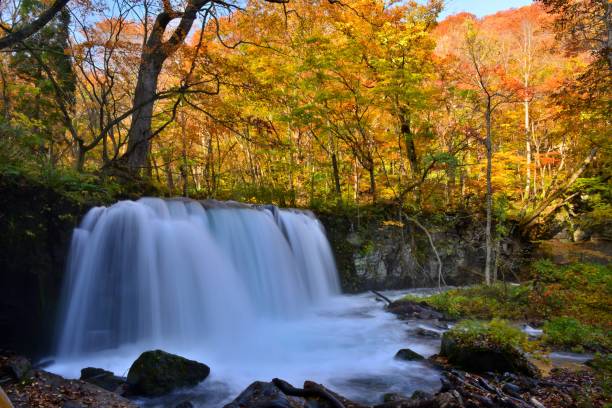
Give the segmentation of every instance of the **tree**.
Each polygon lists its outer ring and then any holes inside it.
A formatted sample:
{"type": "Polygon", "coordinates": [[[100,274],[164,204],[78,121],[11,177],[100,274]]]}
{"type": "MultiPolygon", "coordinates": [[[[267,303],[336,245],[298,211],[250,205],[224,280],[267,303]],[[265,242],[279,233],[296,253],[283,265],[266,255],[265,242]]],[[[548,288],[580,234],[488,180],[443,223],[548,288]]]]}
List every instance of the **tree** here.
{"type": "Polygon", "coordinates": [[[8,28],[4,25],[0,23],[0,28],[7,33],[4,37],[0,38],[0,50],[11,47],[27,39],[38,32],[47,24],[68,4],[69,0],[56,0],[52,5],[41,13],[38,18],[28,22],[24,26],[22,23],[16,31],[14,28],[8,28]]]}

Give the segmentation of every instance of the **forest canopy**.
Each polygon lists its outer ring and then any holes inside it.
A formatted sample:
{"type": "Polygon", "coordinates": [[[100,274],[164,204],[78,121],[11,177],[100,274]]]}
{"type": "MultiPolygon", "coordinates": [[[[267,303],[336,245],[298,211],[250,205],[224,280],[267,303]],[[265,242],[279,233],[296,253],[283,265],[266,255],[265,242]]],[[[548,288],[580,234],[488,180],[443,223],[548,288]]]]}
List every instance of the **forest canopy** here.
{"type": "MultiPolygon", "coordinates": [[[[443,4],[440,0],[397,2],[377,0],[268,1],[226,2],[218,0],[70,1],[40,29],[0,52],[0,164],[4,170],[35,174],[47,172],[77,172],[108,180],[145,179],[167,194],[302,206],[351,205],[386,202],[414,211],[444,211],[455,208],[487,208],[489,231],[494,218],[511,217],[527,230],[583,192],[589,194],[589,209],[600,215],[612,212],[605,200],[610,194],[610,2],[599,0],[577,1],[547,0],[480,18],[466,12],[439,19],[443,4]]],[[[56,3],[34,0],[0,4],[0,23],[7,38],[36,24],[56,3]]]]}

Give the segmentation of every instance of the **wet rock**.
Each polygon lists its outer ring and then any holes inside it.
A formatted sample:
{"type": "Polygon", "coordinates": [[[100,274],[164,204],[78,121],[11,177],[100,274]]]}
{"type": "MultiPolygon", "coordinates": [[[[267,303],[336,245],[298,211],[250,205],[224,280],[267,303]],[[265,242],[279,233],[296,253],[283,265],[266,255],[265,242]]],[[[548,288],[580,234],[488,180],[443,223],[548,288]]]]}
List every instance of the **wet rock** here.
{"type": "Polygon", "coordinates": [[[442,313],[438,312],[426,305],[411,301],[405,300],[400,300],[394,302],[387,306],[387,310],[401,318],[406,319],[414,318],[427,320],[438,319],[444,319],[444,315],[442,313]]]}
{"type": "Polygon", "coordinates": [[[387,393],[383,395],[383,402],[386,403],[400,401],[406,400],[410,399],[406,396],[398,393],[387,393]]]}
{"type": "Polygon", "coordinates": [[[415,334],[416,334],[422,337],[433,338],[441,338],[441,333],[437,331],[430,329],[422,327],[420,327],[415,330],[415,334]]]}
{"type": "Polygon", "coordinates": [[[396,353],[395,358],[400,360],[409,361],[415,361],[424,360],[423,356],[411,350],[412,349],[404,348],[406,349],[401,349],[396,353]]]}
{"type": "Polygon", "coordinates": [[[412,400],[428,400],[433,399],[433,395],[427,392],[421,390],[417,390],[415,391],[414,391],[410,398],[412,400]]]}
{"type": "Polygon", "coordinates": [[[462,398],[460,394],[455,390],[452,391],[440,393],[435,396],[435,406],[439,408],[461,408],[465,406],[462,398]]]}
{"type": "Polygon", "coordinates": [[[115,376],[112,372],[98,368],[88,367],[81,370],[81,375],[80,380],[96,385],[109,391],[121,393],[122,389],[126,383],[126,379],[121,377],[115,376]]]}
{"type": "Polygon", "coordinates": [[[30,360],[22,356],[10,356],[6,362],[4,370],[8,372],[5,374],[7,374],[17,381],[20,381],[27,378],[31,375],[32,367],[30,360]]]}
{"type": "Polygon", "coordinates": [[[482,373],[493,372],[503,373],[504,372],[513,372],[535,377],[539,375],[539,371],[527,358],[524,353],[514,347],[508,346],[501,347],[479,339],[467,340],[465,339],[459,340],[453,336],[452,332],[446,332],[442,338],[440,354],[448,359],[449,363],[456,365],[469,371],[482,373]]]}
{"type": "Polygon", "coordinates": [[[225,405],[225,408],[242,408],[246,407],[253,408],[262,408],[266,407],[283,408],[302,408],[306,407],[306,402],[304,398],[292,397],[286,395],[277,387],[273,383],[269,382],[256,381],[249,385],[232,403],[225,405]]]}
{"type": "Polygon", "coordinates": [[[210,368],[202,363],[188,359],[159,350],[143,352],[129,369],[127,380],[131,392],[138,395],[149,396],[160,396],[180,387],[194,386],[207,378],[210,372],[210,368]]]}

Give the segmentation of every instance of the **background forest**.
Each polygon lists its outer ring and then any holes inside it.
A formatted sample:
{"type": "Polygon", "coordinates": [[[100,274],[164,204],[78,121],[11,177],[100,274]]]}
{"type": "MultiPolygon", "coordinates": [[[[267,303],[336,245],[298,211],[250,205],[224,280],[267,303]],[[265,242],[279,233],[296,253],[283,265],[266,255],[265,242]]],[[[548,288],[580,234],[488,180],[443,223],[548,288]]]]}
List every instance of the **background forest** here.
{"type": "MultiPolygon", "coordinates": [[[[605,1],[570,2],[549,0],[482,18],[464,12],[438,21],[443,2],[327,1],[252,1],[245,3],[193,0],[181,5],[168,1],[120,1],[75,2],[64,8],[39,32],[2,50],[0,69],[0,167],[4,175],[24,175],[82,191],[99,190],[115,194],[127,183],[143,180],[161,194],[318,208],[347,208],[379,203],[395,205],[413,214],[461,211],[486,215],[488,264],[495,239],[510,232],[501,223],[511,220],[524,236],[539,236],[543,222],[559,211],[586,213],[585,222],[601,227],[612,215],[610,204],[610,3],[605,1]]],[[[44,1],[1,2],[0,22],[7,34],[27,26],[48,6],[44,1]]]]}

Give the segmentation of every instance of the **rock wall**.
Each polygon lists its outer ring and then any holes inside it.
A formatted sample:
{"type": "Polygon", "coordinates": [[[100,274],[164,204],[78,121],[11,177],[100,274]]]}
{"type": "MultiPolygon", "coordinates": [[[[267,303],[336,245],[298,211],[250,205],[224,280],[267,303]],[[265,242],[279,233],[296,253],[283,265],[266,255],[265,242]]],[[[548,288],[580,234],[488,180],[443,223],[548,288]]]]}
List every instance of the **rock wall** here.
{"type": "Polygon", "coordinates": [[[74,200],[51,189],[18,179],[0,178],[0,334],[0,349],[8,349],[33,355],[41,354],[47,351],[51,344],[53,326],[63,278],[65,261],[69,246],[72,230],[86,209],[78,200],[74,200]]]}
{"type": "MultiPolygon", "coordinates": [[[[430,287],[438,285],[438,263],[426,234],[411,222],[399,222],[386,214],[369,215],[358,218],[354,216],[322,213],[318,215],[325,226],[335,254],[342,283],[343,290],[347,292],[358,292],[373,289],[393,289],[417,287],[430,287]]],[[[442,261],[442,275],[447,285],[464,285],[482,282],[485,258],[484,239],[484,229],[480,222],[465,214],[453,214],[421,221],[431,233],[434,243],[442,261]]],[[[501,255],[498,267],[498,274],[513,274],[521,267],[525,256],[525,248],[518,240],[506,239],[500,244],[499,251],[501,255]]]]}

